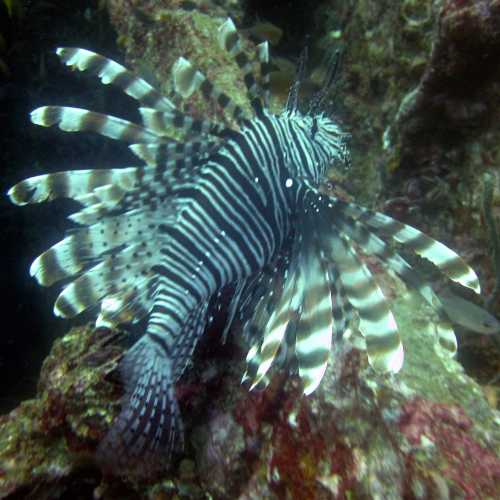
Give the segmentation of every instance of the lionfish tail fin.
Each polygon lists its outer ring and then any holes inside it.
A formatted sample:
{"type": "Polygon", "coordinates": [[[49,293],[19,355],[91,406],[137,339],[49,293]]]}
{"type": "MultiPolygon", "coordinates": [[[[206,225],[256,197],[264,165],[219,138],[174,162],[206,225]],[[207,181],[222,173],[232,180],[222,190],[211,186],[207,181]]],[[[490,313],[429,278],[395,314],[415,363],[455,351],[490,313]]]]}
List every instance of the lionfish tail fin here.
{"type": "Polygon", "coordinates": [[[165,469],[173,452],[183,447],[183,434],[182,423],[174,390],[169,361],[160,349],[147,337],[143,337],[126,355],[120,366],[121,376],[125,383],[125,394],[123,398],[121,412],[99,446],[97,452],[97,460],[105,470],[116,473],[129,472],[139,476],[147,476],[165,469]]]}

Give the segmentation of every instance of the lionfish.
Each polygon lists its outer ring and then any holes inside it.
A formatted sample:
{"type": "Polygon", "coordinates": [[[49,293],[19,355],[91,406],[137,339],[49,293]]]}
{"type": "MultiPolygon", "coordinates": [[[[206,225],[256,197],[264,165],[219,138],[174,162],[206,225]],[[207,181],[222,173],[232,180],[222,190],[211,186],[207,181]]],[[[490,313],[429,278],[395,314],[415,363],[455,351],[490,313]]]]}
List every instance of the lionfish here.
{"type": "Polygon", "coordinates": [[[305,70],[302,57],[284,110],[278,115],[269,112],[269,52],[267,42],[257,45],[255,61],[247,56],[232,19],[227,19],[218,30],[218,41],[239,65],[253,113],[251,117],[184,57],[173,65],[173,88],[178,99],[187,99],[196,91],[217,104],[234,127],[187,115],[149,84],[119,64],[87,49],[58,47],[57,54],[66,65],[97,75],[103,84],[114,84],[140,103],[141,125],[84,109],[46,105],[31,112],[31,122],[43,126],[57,125],[63,132],[90,131],[125,142],[145,164],[123,168],[65,171],[31,177],[13,186],[7,193],[14,204],[25,205],[63,197],[75,200],[82,207],[68,218],[80,226],[34,260],[29,273],[44,287],[62,280],[68,281],[54,304],[55,315],[70,318],[93,306],[101,306],[95,325],[110,327],[147,318],[146,332],[126,353],[119,367],[125,388],[121,412],[100,445],[100,458],[117,467],[165,465],[183,440],[182,422],[174,390],[209,322],[211,305],[221,300],[221,291],[232,287],[226,330],[236,316],[241,319],[242,333],[250,344],[244,378],[252,388],[264,389],[270,379],[270,368],[293,359],[307,396],[316,390],[324,374],[333,342],[340,342],[351,318],[357,316],[370,365],[378,372],[398,372],[403,365],[403,348],[391,307],[359,253],[376,258],[418,292],[435,309],[437,340],[451,351],[457,350],[455,336],[440,299],[420,275],[395,249],[394,242],[430,261],[450,279],[479,293],[479,282],[473,270],[452,250],[412,227],[351,202],[326,194],[321,188],[330,167],[348,162],[347,135],[323,109],[335,79],[338,58],[333,60],[321,89],[311,99],[307,113],[299,110],[299,88],[305,70]]]}

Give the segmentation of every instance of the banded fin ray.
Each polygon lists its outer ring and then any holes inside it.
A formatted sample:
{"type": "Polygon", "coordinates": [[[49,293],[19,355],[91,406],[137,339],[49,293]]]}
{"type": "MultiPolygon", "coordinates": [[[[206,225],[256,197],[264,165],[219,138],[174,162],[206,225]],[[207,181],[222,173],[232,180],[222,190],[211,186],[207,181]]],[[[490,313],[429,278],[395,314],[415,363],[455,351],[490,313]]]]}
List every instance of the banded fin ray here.
{"type": "Polygon", "coordinates": [[[295,351],[299,366],[299,374],[304,384],[304,394],[308,395],[315,391],[321,381],[326,370],[332,344],[332,336],[335,327],[332,314],[334,306],[328,264],[314,234],[306,240],[307,252],[302,252],[301,263],[303,286],[298,325],[296,331],[296,342],[295,351]]]}
{"type": "Polygon", "coordinates": [[[342,286],[340,279],[340,274],[334,263],[330,263],[329,270],[330,283],[333,307],[332,308],[333,330],[333,335],[334,341],[341,341],[348,327],[354,316],[354,310],[347,298],[346,293],[342,286]]]}
{"type": "Polygon", "coordinates": [[[334,261],[338,268],[341,282],[350,303],[359,315],[360,321],[359,328],[366,341],[368,358],[372,367],[379,372],[389,372],[396,373],[401,369],[404,357],[403,349],[396,322],[383,293],[374,280],[372,275],[365,264],[361,262],[346,240],[347,236],[342,237],[336,233],[325,237],[330,250],[329,255],[330,259],[334,261]]]}
{"type": "Polygon", "coordinates": [[[261,74],[264,81],[267,85],[262,92],[257,80],[254,75],[252,63],[244,52],[240,38],[235,25],[231,18],[228,18],[220,27],[218,31],[218,38],[219,46],[227,51],[233,57],[243,74],[243,80],[246,87],[249,100],[257,114],[261,112],[263,104],[262,97],[267,98],[268,80],[270,72],[268,50],[268,44],[265,42],[259,46],[257,54],[261,65],[261,74]]]}
{"type": "MultiPolygon", "coordinates": [[[[140,107],[139,111],[141,115],[144,126],[158,137],[170,137],[173,129],[177,130],[184,134],[197,136],[206,134],[212,136],[221,136],[226,129],[226,126],[204,119],[196,119],[191,116],[176,110],[168,111],[159,111],[152,108],[140,107]]],[[[149,142],[139,140],[135,142],[149,142]]]]}
{"type": "Polygon", "coordinates": [[[303,382],[305,395],[311,394],[318,386],[325,372],[332,344],[332,334],[341,337],[346,323],[340,318],[334,319],[333,312],[335,307],[333,293],[338,300],[337,313],[344,314],[344,306],[337,289],[330,281],[329,265],[321,250],[313,230],[307,230],[296,240],[290,259],[290,266],[280,273],[275,273],[271,279],[271,287],[275,298],[269,314],[269,306],[264,295],[255,310],[254,317],[261,321],[261,332],[257,337],[262,339],[250,349],[247,358],[248,367],[245,377],[252,381],[251,389],[265,387],[269,381],[268,371],[277,357],[279,350],[287,348],[286,340],[292,330],[294,342],[292,349],[298,361],[299,374],[303,382]]]}
{"type": "Polygon", "coordinates": [[[266,41],[261,43],[257,46],[259,63],[260,63],[260,67],[261,87],[262,89],[260,94],[263,101],[264,107],[268,107],[270,99],[270,84],[271,66],[269,60],[269,43],[266,41]]]}
{"type": "Polygon", "coordinates": [[[64,64],[70,67],[96,75],[104,85],[112,84],[123,90],[126,94],[139,101],[142,105],[164,111],[168,111],[176,108],[171,101],[161,94],[143,79],[135,75],[120,64],[99,54],[86,49],[79,48],[60,47],[55,50],[64,64]]]}
{"type": "MultiPolygon", "coordinates": [[[[251,388],[267,385],[266,376],[285,338],[286,333],[290,323],[296,315],[303,294],[302,283],[298,268],[294,266],[292,269],[283,269],[274,275],[272,279],[273,283],[272,287],[273,293],[277,296],[259,336],[262,338],[253,361],[257,366],[253,378],[251,388]]],[[[256,311],[255,315],[259,316],[260,311],[256,311]]]]}
{"type": "MultiPolygon", "coordinates": [[[[240,306],[240,317],[244,318],[243,335],[251,345],[246,358],[247,367],[242,379],[242,383],[249,381],[251,389],[263,390],[269,384],[270,378],[265,370],[260,366],[264,363],[271,366],[272,360],[268,363],[262,356],[261,348],[264,341],[264,337],[276,304],[282,297],[284,292],[283,288],[285,281],[290,281],[288,266],[288,256],[280,256],[277,262],[265,269],[246,286],[241,295],[240,306]]],[[[277,343],[276,348],[281,347],[277,343]]]]}
{"type": "Polygon", "coordinates": [[[80,276],[65,287],[58,297],[54,306],[54,312],[56,316],[65,317],[72,317],[97,304],[108,295],[115,295],[119,292],[127,292],[134,289],[136,280],[149,275],[155,253],[144,240],[141,244],[132,243],[118,253],[107,256],[99,263],[87,270],[80,276]]]}
{"type": "Polygon", "coordinates": [[[129,146],[133,153],[144,161],[149,165],[158,165],[168,168],[175,166],[178,168],[188,168],[212,152],[217,146],[218,142],[207,140],[194,140],[183,143],[175,142],[171,142],[163,144],[133,144],[129,146]]]}
{"type": "MultiPolygon", "coordinates": [[[[30,269],[30,274],[43,286],[49,286],[58,281],[74,276],[84,269],[87,265],[104,254],[114,250],[125,244],[133,242],[138,243],[144,242],[143,229],[152,214],[141,211],[131,211],[117,216],[105,218],[88,227],[79,229],[67,236],[37,257],[33,262],[30,269]]],[[[149,230],[156,231],[152,226],[149,230]]],[[[146,245],[142,245],[144,249],[146,245]]]]}
{"type": "Polygon", "coordinates": [[[191,62],[183,57],[180,57],[174,64],[173,68],[174,88],[184,99],[189,98],[194,92],[200,91],[206,100],[214,102],[230,119],[240,122],[242,118],[247,118],[245,111],[230,98],[227,94],[222,91],[213,83],[198,69],[193,66],[191,62]]]}
{"type": "Polygon", "coordinates": [[[100,310],[95,323],[96,328],[115,328],[123,324],[132,323],[136,323],[147,315],[153,307],[153,303],[150,290],[154,280],[149,276],[140,276],[134,281],[134,285],[132,289],[111,294],[107,294],[101,301],[100,310]]]}
{"type": "Polygon", "coordinates": [[[350,219],[347,221],[343,220],[343,216],[339,214],[336,218],[336,225],[359,245],[366,254],[378,256],[382,264],[390,269],[398,275],[408,287],[416,289],[422,297],[436,312],[438,316],[438,320],[435,325],[436,333],[436,339],[442,347],[452,355],[456,353],[457,347],[457,343],[453,328],[451,324],[447,319],[447,315],[440,298],[435,293],[430,286],[424,282],[409,263],[392,249],[380,238],[357,220],[350,219]]]}
{"type": "Polygon", "coordinates": [[[459,255],[445,245],[435,240],[413,227],[400,222],[386,215],[369,210],[356,204],[336,201],[346,214],[376,229],[383,234],[390,237],[399,243],[410,249],[420,256],[430,261],[444,274],[453,281],[471,289],[476,293],[480,294],[480,287],[478,277],[459,255]]]}
{"type": "MultiPolygon", "coordinates": [[[[144,166],[107,169],[81,170],[63,171],[31,177],[20,182],[9,189],[8,195],[12,202],[18,205],[23,205],[53,200],[59,198],[73,199],[81,205],[89,208],[101,203],[103,209],[112,209],[119,203],[123,201],[122,208],[126,207],[133,193],[146,186],[150,189],[155,189],[156,194],[161,195],[169,191],[179,179],[177,169],[181,170],[190,165],[183,162],[172,162],[162,165],[157,164],[144,166]]],[[[143,191],[138,197],[145,197],[143,191]]]]}
{"type": "Polygon", "coordinates": [[[145,128],[123,119],[112,116],[91,111],[84,109],[65,106],[44,106],[31,111],[31,121],[35,124],[46,127],[57,125],[58,128],[66,132],[76,132],[87,131],[94,132],[112,139],[132,143],[150,143],[159,142],[163,140],[160,136],[150,129],[145,128]]]}
{"type": "Polygon", "coordinates": [[[11,201],[18,205],[23,205],[48,201],[58,198],[72,198],[87,206],[84,197],[105,186],[112,186],[121,197],[124,191],[134,190],[138,185],[141,178],[140,171],[141,167],[126,167],[128,168],[105,169],[91,169],[68,171],[63,171],[31,177],[16,184],[7,192],[11,201]]]}

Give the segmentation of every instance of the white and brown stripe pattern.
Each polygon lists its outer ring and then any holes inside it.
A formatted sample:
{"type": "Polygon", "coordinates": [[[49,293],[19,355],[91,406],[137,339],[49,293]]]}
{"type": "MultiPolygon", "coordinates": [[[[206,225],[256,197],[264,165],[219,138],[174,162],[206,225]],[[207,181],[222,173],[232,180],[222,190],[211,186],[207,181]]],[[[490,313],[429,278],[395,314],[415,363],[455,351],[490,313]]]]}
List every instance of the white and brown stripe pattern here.
{"type": "Polygon", "coordinates": [[[371,211],[356,204],[337,201],[344,213],[379,231],[383,235],[390,237],[407,248],[412,250],[418,255],[428,260],[438,267],[442,273],[452,280],[480,294],[480,287],[478,277],[472,269],[453,251],[443,244],[431,238],[412,226],[409,226],[381,213],[371,211]]]}
{"type": "Polygon", "coordinates": [[[358,314],[360,319],[359,328],[365,339],[367,347],[367,353],[371,366],[378,371],[395,373],[401,369],[404,357],[403,349],[395,319],[382,292],[376,283],[367,267],[358,258],[346,236],[333,234],[326,240],[330,240],[330,259],[334,261],[339,269],[341,282],[349,301],[358,314]]]}
{"type": "Polygon", "coordinates": [[[360,223],[360,221],[351,219],[345,219],[341,213],[337,213],[335,219],[335,225],[357,243],[366,254],[377,256],[383,265],[395,272],[404,282],[408,287],[416,289],[427,303],[434,309],[437,314],[439,319],[436,325],[436,339],[443,348],[451,354],[455,354],[457,347],[457,343],[453,328],[447,317],[443,306],[439,298],[434,292],[429,284],[424,282],[410,264],[385,243],[381,238],[360,223]]]}
{"type": "Polygon", "coordinates": [[[150,223],[150,231],[154,234],[158,225],[152,226],[150,221],[152,214],[142,211],[134,211],[117,216],[104,218],[95,224],[77,230],[50,248],[34,260],[30,269],[30,273],[42,286],[50,286],[56,282],[70,277],[79,273],[86,266],[100,256],[128,243],[134,242],[141,243],[141,252],[137,251],[137,255],[130,254],[131,257],[137,258],[144,253],[146,253],[147,239],[143,232],[144,225],[150,223]]]}
{"type": "MultiPolygon", "coordinates": [[[[297,269],[287,271],[285,275],[279,277],[279,284],[271,289],[277,297],[270,311],[259,336],[262,340],[256,353],[250,359],[256,366],[256,370],[252,382],[251,389],[265,385],[264,379],[278,352],[283,343],[287,329],[297,312],[297,295],[302,295],[300,276],[297,269]]],[[[256,310],[254,318],[257,318],[260,311],[256,310]]],[[[250,361],[247,356],[247,363],[250,361]]]]}
{"type": "Polygon", "coordinates": [[[100,312],[96,320],[96,328],[104,327],[105,328],[114,328],[124,324],[137,322],[148,314],[153,304],[151,298],[148,294],[151,281],[150,277],[144,277],[140,276],[134,283],[134,288],[130,291],[124,293],[110,294],[105,297],[101,302],[100,312]]]}
{"type": "Polygon", "coordinates": [[[60,106],[45,106],[36,109],[31,112],[31,121],[36,124],[47,127],[56,125],[62,130],[66,132],[73,132],[90,131],[117,140],[132,143],[149,143],[160,142],[161,138],[153,131],[123,119],[79,108],[60,106]]]}
{"type": "Polygon", "coordinates": [[[269,45],[267,41],[262,43],[257,46],[258,53],[258,57],[260,64],[261,92],[264,107],[269,107],[270,91],[270,82],[271,68],[269,56],[269,45]]]}
{"type": "Polygon", "coordinates": [[[218,39],[220,47],[224,49],[232,56],[242,72],[244,83],[247,89],[249,101],[258,114],[262,109],[262,98],[266,99],[266,93],[269,87],[269,78],[270,72],[267,41],[260,45],[257,51],[257,55],[261,65],[261,75],[265,86],[260,86],[254,75],[252,62],[245,53],[236,28],[232,20],[229,17],[224,24],[219,28],[218,39]]]}
{"type": "Polygon", "coordinates": [[[127,94],[138,101],[145,107],[151,107],[159,110],[166,111],[176,108],[171,101],[161,94],[143,79],[135,75],[118,63],[92,51],[79,48],[60,47],[56,49],[56,53],[66,65],[81,71],[86,71],[99,77],[102,83],[115,85],[121,89],[127,94]]]}
{"type": "Polygon", "coordinates": [[[229,121],[234,120],[238,123],[243,119],[249,119],[243,109],[239,106],[225,93],[216,86],[198,69],[193,66],[189,60],[182,57],[176,61],[173,68],[174,90],[178,93],[185,99],[189,98],[195,91],[200,91],[207,101],[213,101],[223,112],[229,119],[229,121]]]}
{"type": "Polygon", "coordinates": [[[216,149],[218,142],[207,140],[193,140],[184,143],[172,141],[164,144],[133,144],[129,146],[133,153],[135,154],[149,165],[153,166],[160,165],[168,169],[174,167],[178,169],[189,168],[216,149]]]}
{"type": "Polygon", "coordinates": [[[322,379],[326,369],[332,345],[332,335],[334,331],[334,318],[332,314],[334,306],[328,266],[320,247],[312,241],[309,241],[302,258],[301,266],[303,285],[302,298],[296,335],[296,342],[295,351],[299,366],[299,373],[304,385],[304,393],[308,395],[315,391],[322,379]]]}
{"type": "MultiPolygon", "coordinates": [[[[141,107],[139,109],[145,128],[162,137],[171,137],[173,129],[187,135],[199,136],[205,134],[215,136],[219,136],[224,132],[225,128],[223,125],[206,120],[193,118],[193,117],[176,110],[168,111],[159,111],[152,108],[147,108],[141,107]]],[[[139,143],[144,141],[135,141],[139,143]]]]}
{"type": "Polygon", "coordinates": [[[153,256],[157,252],[146,242],[130,244],[118,254],[105,257],[103,261],[89,269],[78,278],[65,287],[57,298],[54,308],[55,315],[63,317],[72,317],[95,305],[99,304],[104,297],[121,296],[121,291],[125,295],[129,295],[134,289],[137,294],[137,286],[141,278],[152,277],[150,270],[152,264],[153,256]]]}

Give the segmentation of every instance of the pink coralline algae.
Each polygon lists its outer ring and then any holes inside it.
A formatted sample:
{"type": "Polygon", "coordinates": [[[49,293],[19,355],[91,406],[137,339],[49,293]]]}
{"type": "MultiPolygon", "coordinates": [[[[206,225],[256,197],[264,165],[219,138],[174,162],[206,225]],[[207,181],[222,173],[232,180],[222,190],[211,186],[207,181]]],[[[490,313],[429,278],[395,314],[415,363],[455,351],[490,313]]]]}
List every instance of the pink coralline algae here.
{"type": "MultiPolygon", "coordinates": [[[[492,450],[485,447],[473,437],[472,429],[473,423],[461,407],[450,405],[446,405],[429,401],[420,398],[416,398],[407,402],[403,407],[399,424],[401,432],[416,449],[428,446],[433,447],[441,462],[440,468],[442,473],[450,482],[460,489],[467,499],[493,498],[497,495],[500,482],[500,459],[492,450]]],[[[414,469],[414,473],[418,474],[416,466],[418,459],[409,455],[407,459],[407,466],[414,469]]]]}

